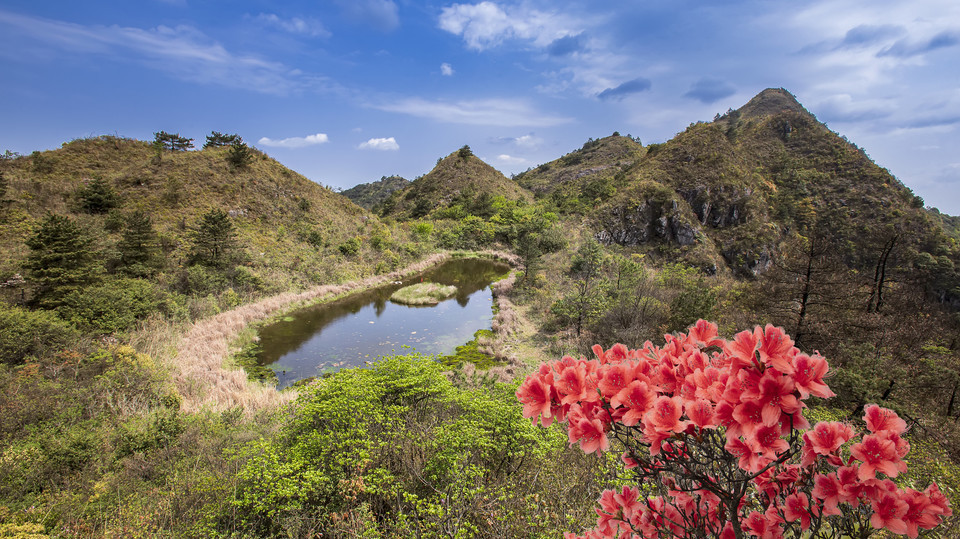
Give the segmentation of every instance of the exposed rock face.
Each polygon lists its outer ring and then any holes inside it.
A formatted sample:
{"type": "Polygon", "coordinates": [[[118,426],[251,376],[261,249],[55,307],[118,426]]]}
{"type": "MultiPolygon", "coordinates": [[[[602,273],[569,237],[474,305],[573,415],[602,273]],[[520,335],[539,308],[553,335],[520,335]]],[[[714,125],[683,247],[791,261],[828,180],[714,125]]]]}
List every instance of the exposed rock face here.
{"type": "Polygon", "coordinates": [[[746,222],[745,208],[747,204],[747,199],[753,194],[753,190],[749,188],[726,187],[722,185],[714,188],[704,187],[682,191],[678,193],[690,206],[696,215],[701,225],[716,228],[721,228],[738,225],[746,222]]]}
{"type": "Polygon", "coordinates": [[[600,217],[599,230],[596,234],[598,241],[605,243],[616,243],[622,245],[634,245],[643,244],[653,241],[663,241],[676,243],[682,246],[693,245],[701,233],[700,227],[695,224],[690,224],[681,215],[676,201],[664,203],[651,200],[646,200],[633,207],[614,207],[607,215],[600,217]]]}

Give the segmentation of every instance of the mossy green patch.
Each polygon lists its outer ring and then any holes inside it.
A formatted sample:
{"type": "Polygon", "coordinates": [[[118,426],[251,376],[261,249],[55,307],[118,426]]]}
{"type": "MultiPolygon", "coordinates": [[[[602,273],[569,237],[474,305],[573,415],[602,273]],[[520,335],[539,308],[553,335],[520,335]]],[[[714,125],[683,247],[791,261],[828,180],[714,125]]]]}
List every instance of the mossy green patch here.
{"type": "Polygon", "coordinates": [[[452,367],[460,366],[465,362],[473,363],[477,368],[483,370],[505,364],[493,357],[480,351],[478,339],[483,338],[492,338],[494,334],[493,331],[486,329],[480,329],[474,335],[474,339],[457,348],[453,355],[441,356],[437,361],[445,366],[452,367]]]}
{"type": "Polygon", "coordinates": [[[457,290],[456,286],[446,286],[436,283],[418,283],[398,290],[391,295],[390,299],[395,302],[410,305],[433,305],[456,294],[457,290]]]}

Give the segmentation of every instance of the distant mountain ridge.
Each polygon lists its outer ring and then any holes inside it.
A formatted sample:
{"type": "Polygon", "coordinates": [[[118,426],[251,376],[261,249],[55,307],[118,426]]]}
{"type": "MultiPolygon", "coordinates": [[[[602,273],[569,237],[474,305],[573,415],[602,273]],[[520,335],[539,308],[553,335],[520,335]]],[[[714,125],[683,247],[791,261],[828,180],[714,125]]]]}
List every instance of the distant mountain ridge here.
{"type": "Polygon", "coordinates": [[[499,195],[509,200],[523,200],[531,203],[533,199],[531,193],[473,154],[467,145],[439,160],[434,168],[427,174],[415,180],[403,190],[394,192],[381,206],[381,210],[384,215],[411,218],[425,217],[435,210],[457,204],[469,205],[479,201],[485,204],[499,195]]]}
{"type": "Polygon", "coordinates": [[[371,210],[383,203],[393,192],[406,188],[410,183],[410,181],[400,176],[383,176],[380,180],[373,182],[359,184],[340,193],[358,205],[366,209],[371,210]]]}

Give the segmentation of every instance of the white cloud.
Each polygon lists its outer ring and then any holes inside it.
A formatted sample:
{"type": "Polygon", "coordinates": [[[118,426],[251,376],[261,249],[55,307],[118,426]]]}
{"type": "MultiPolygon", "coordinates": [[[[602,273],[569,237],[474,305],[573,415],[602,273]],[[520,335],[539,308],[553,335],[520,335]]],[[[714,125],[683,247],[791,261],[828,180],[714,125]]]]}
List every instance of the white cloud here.
{"type": "Polygon", "coordinates": [[[442,63],[440,67],[441,71],[441,74],[445,76],[452,76],[455,72],[452,66],[448,63],[442,63]]]}
{"type": "Polygon", "coordinates": [[[272,26],[293,34],[307,35],[313,37],[330,37],[331,34],[320,21],[310,18],[305,19],[296,17],[288,19],[284,19],[275,14],[269,14],[261,13],[255,17],[255,20],[265,25],[272,26]]]}
{"type": "Polygon", "coordinates": [[[329,139],[327,135],[322,133],[310,135],[304,137],[293,137],[276,140],[264,137],[258,140],[258,144],[269,147],[276,147],[294,149],[327,143],[329,139]]]}
{"type": "Polygon", "coordinates": [[[539,112],[529,105],[526,100],[512,99],[489,99],[453,102],[441,101],[431,101],[420,98],[408,98],[392,103],[373,105],[377,109],[401,113],[447,123],[509,127],[524,126],[553,126],[571,122],[570,118],[553,116],[539,112]]]}
{"type": "Polygon", "coordinates": [[[469,48],[479,50],[494,47],[509,39],[529,40],[538,47],[546,47],[558,39],[579,33],[565,16],[555,13],[544,12],[523,6],[510,7],[505,9],[493,2],[484,1],[477,4],[456,4],[443,8],[438,23],[441,29],[456,35],[461,35],[469,48]]]}
{"type": "Polygon", "coordinates": [[[496,157],[497,161],[501,163],[513,165],[517,165],[526,164],[527,160],[523,158],[519,157],[511,156],[507,154],[501,154],[496,157]]]}
{"type": "Polygon", "coordinates": [[[365,149],[387,151],[394,151],[399,150],[399,146],[394,137],[387,138],[372,138],[365,142],[361,143],[358,147],[358,149],[365,149]]]}
{"type": "Polygon", "coordinates": [[[53,49],[65,54],[101,54],[123,60],[132,59],[149,67],[170,73],[176,77],[205,84],[216,84],[276,95],[284,95],[320,85],[323,81],[310,79],[301,73],[282,64],[251,55],[241,55],[233,53],[198,30],[189,26],[160,26],[149,29],[117,26],[84,25],[0,11],[0,32],[16,38],[21,51],[35,52],[39,46],[44,54],[53,49]]]}

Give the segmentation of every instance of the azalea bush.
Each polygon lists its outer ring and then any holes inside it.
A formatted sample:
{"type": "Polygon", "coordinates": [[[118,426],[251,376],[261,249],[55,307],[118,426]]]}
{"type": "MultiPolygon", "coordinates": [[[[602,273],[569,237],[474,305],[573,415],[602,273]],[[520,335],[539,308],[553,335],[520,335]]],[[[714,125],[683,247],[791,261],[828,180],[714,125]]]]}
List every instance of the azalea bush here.
{"type": "Polygon", "coordinates": [[[824,381],[829,366],[821,355],[801,353],[787,334],[772,325],[738,333],[732,341],[720,339],[716,325],[700,320],[684,334],[668,335],[662,348],[648,342],[637,351],[618,344],[607,350],[594,346],[595,359],[565,357],[543,365],[516,390],[525,416],[548,426],[555,421],[566,422],[570,444],[578,443],[585,453],[622,448],[622,462],[636,484],[603,492],[599,500],[597,526],[581,536],[566,534],[568,538],[634,537],[811,538],[867,537],[881,529],[911,537],[940,524],[952,511],[935,483],[921,491],[900,487],[892,480],[905,471],[909,444],[903,436],[908,425],[892,411],[873,405],[864,407],[865,433],[844,422],[819,422],[813,428],[804,416],[808,397],[828,398],[834,395],[824,381]]]}

